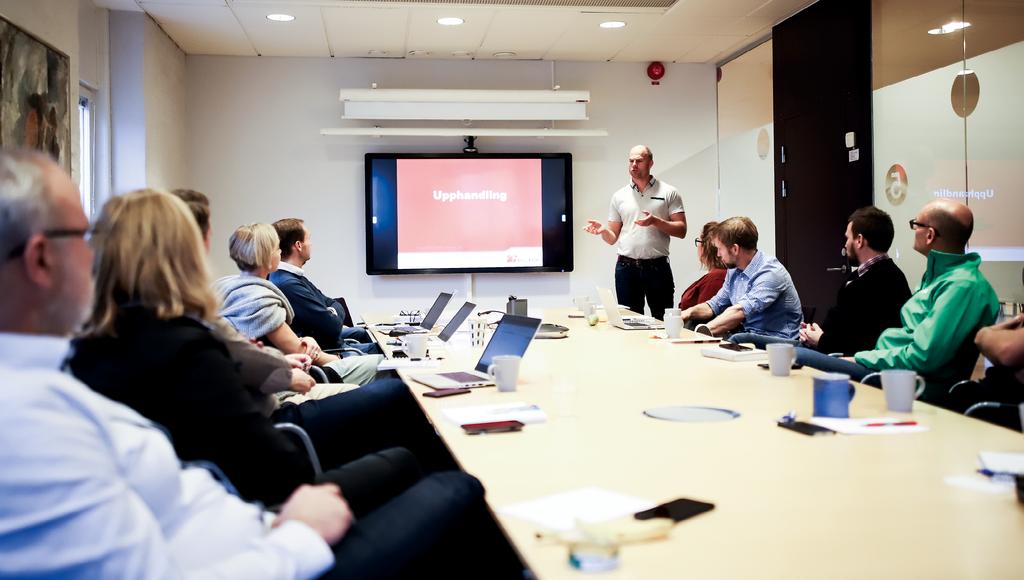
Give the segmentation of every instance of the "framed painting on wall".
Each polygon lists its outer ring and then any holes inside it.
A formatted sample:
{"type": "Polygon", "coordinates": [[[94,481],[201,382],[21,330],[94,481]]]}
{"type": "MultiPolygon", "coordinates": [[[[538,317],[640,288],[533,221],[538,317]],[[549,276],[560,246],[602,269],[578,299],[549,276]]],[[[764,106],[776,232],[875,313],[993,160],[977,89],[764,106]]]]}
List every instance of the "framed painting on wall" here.
{"type": "Polygon", "coordinates": [[[70,61],[68,56],[36,38],[0,16],[0,147],[34,149],[46,152],[69,172],[71,167],[70,102],[70,61]]]}

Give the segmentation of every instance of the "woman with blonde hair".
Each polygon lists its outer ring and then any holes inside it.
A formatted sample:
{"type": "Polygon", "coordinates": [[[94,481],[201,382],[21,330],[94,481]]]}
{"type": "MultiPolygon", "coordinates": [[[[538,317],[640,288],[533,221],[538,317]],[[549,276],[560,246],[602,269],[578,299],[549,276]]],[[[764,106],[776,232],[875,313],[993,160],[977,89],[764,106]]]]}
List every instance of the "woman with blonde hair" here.
{"type": "Polygon", "coordinates": [[[685,310],[709,300],[714,297],[724,284],[727,271],[726,267],[717,254],[717,249],[711,239],[718,222],[712,221],[704,224],[700,236],[694,240],[699,262],[708,272],[692,284],[682,293],[679,305],[680,309],[685,310]]]}
{"type": "MultiPolygon", "coordinates": [[[[92,240],[95,247],[96,298],[82,337],[76,340],[70,365],[73,373],[91,388],[130,407],[167,429],[177,456],[186,461],[205,460],[219,467],[244,499],[274,505],[285,501],[300,485],[316,481],[335,484],[358,519],[334,547],[335,572],[347,577],[378,577],[401,574],[440,543],[464,541],[465,525],[485,512],[479,482],[460,472],[435,473],[421,479],[415,459],[405,449],[386,449],[315,476],[309,457],[262,415],[247,392],[225,346],[211,332],[209,323],[216,317],[217,302],[209,286],[205,254],[199,228],[185,204],[171,194],[144,189],[111,199],[104,208],[92,240]],[[367,544],[375,547],[373,554],[366,553],[367,544]]],[[[291,419],[309,430],[325,467],[342,464],[333,460],[373,438],[361,416],[389,426],[379,431],[389,437],[393,425],[407,423],[410,416],[390,414],[387,420],[367,410],[366,397],[408,391],[398,380],[385,382],[302,405],[285,404],[278,412],[289,411],[291,419]],[[309,405],[313,411],[308,418],[296,410],[309,405]]],[[[201,530],[213,542],[233,530],[201,530]]],[[[434,436],[426,422],[417,437],[434,436]]]]}
{"type": "Polygon", "coordinates": [[[363,385],[377,378],[377,366],[383,358],[380,354],[343,358],[321,352],[315,340],[310,337],[298,337],[290,327],[294,312],[287,298],[268,278],[269,274],[277,270],[281,256],[278,234],[272,225],[257,223],[238,227],[229,240],[229,254],[240,270],[240,274],[219,279],[213,284],[223,301],[220,314],[242,334],[253,340],[262,341],[272,345],[287,354],[300,353],[308,354],[316,364],[337,373],[343,382],[363,385]]]}

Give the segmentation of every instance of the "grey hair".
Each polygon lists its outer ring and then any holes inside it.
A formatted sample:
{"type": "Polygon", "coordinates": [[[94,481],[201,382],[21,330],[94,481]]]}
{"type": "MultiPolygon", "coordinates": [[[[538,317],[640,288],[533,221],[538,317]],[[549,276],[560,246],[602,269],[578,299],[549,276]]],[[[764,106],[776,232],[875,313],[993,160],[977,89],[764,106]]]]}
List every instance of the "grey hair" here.
{"type": "Polygon", "coordinates": [[[24,243],[34,233],[42,230],[52,214],[54,209],[52,194],[45,186],[45,167],[52,162],[49,157],[39,152],[20,150],[0,150],[0,258],[5,257],[20,244],[24,243]]]}

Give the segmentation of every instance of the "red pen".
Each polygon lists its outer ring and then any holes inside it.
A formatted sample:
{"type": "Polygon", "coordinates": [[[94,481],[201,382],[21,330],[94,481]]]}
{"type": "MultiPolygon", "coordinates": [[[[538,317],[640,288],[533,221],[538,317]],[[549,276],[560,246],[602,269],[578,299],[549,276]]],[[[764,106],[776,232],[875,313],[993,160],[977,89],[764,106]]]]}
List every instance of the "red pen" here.
{"type": "Polygon", "coordinates": [[[862,426],[866,427],[875,427],[898,426],[916,426],[918,423],[912,420],[907,421],[891,422],[887,422],[869,423],[862,426]]]}

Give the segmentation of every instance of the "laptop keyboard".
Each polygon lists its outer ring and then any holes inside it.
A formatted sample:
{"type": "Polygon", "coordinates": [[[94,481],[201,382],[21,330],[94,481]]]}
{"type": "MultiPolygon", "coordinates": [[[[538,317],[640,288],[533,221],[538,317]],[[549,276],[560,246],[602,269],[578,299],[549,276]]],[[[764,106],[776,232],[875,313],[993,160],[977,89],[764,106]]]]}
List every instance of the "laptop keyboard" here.
{"type": "Polygon", "coordinates": [[[633,317],[635,318],[624,319],[623,321],[625,325],[634,327],[651,326],[656,326],[660,325],[660,321],[654,318],[646,317],[633,317]]]}

